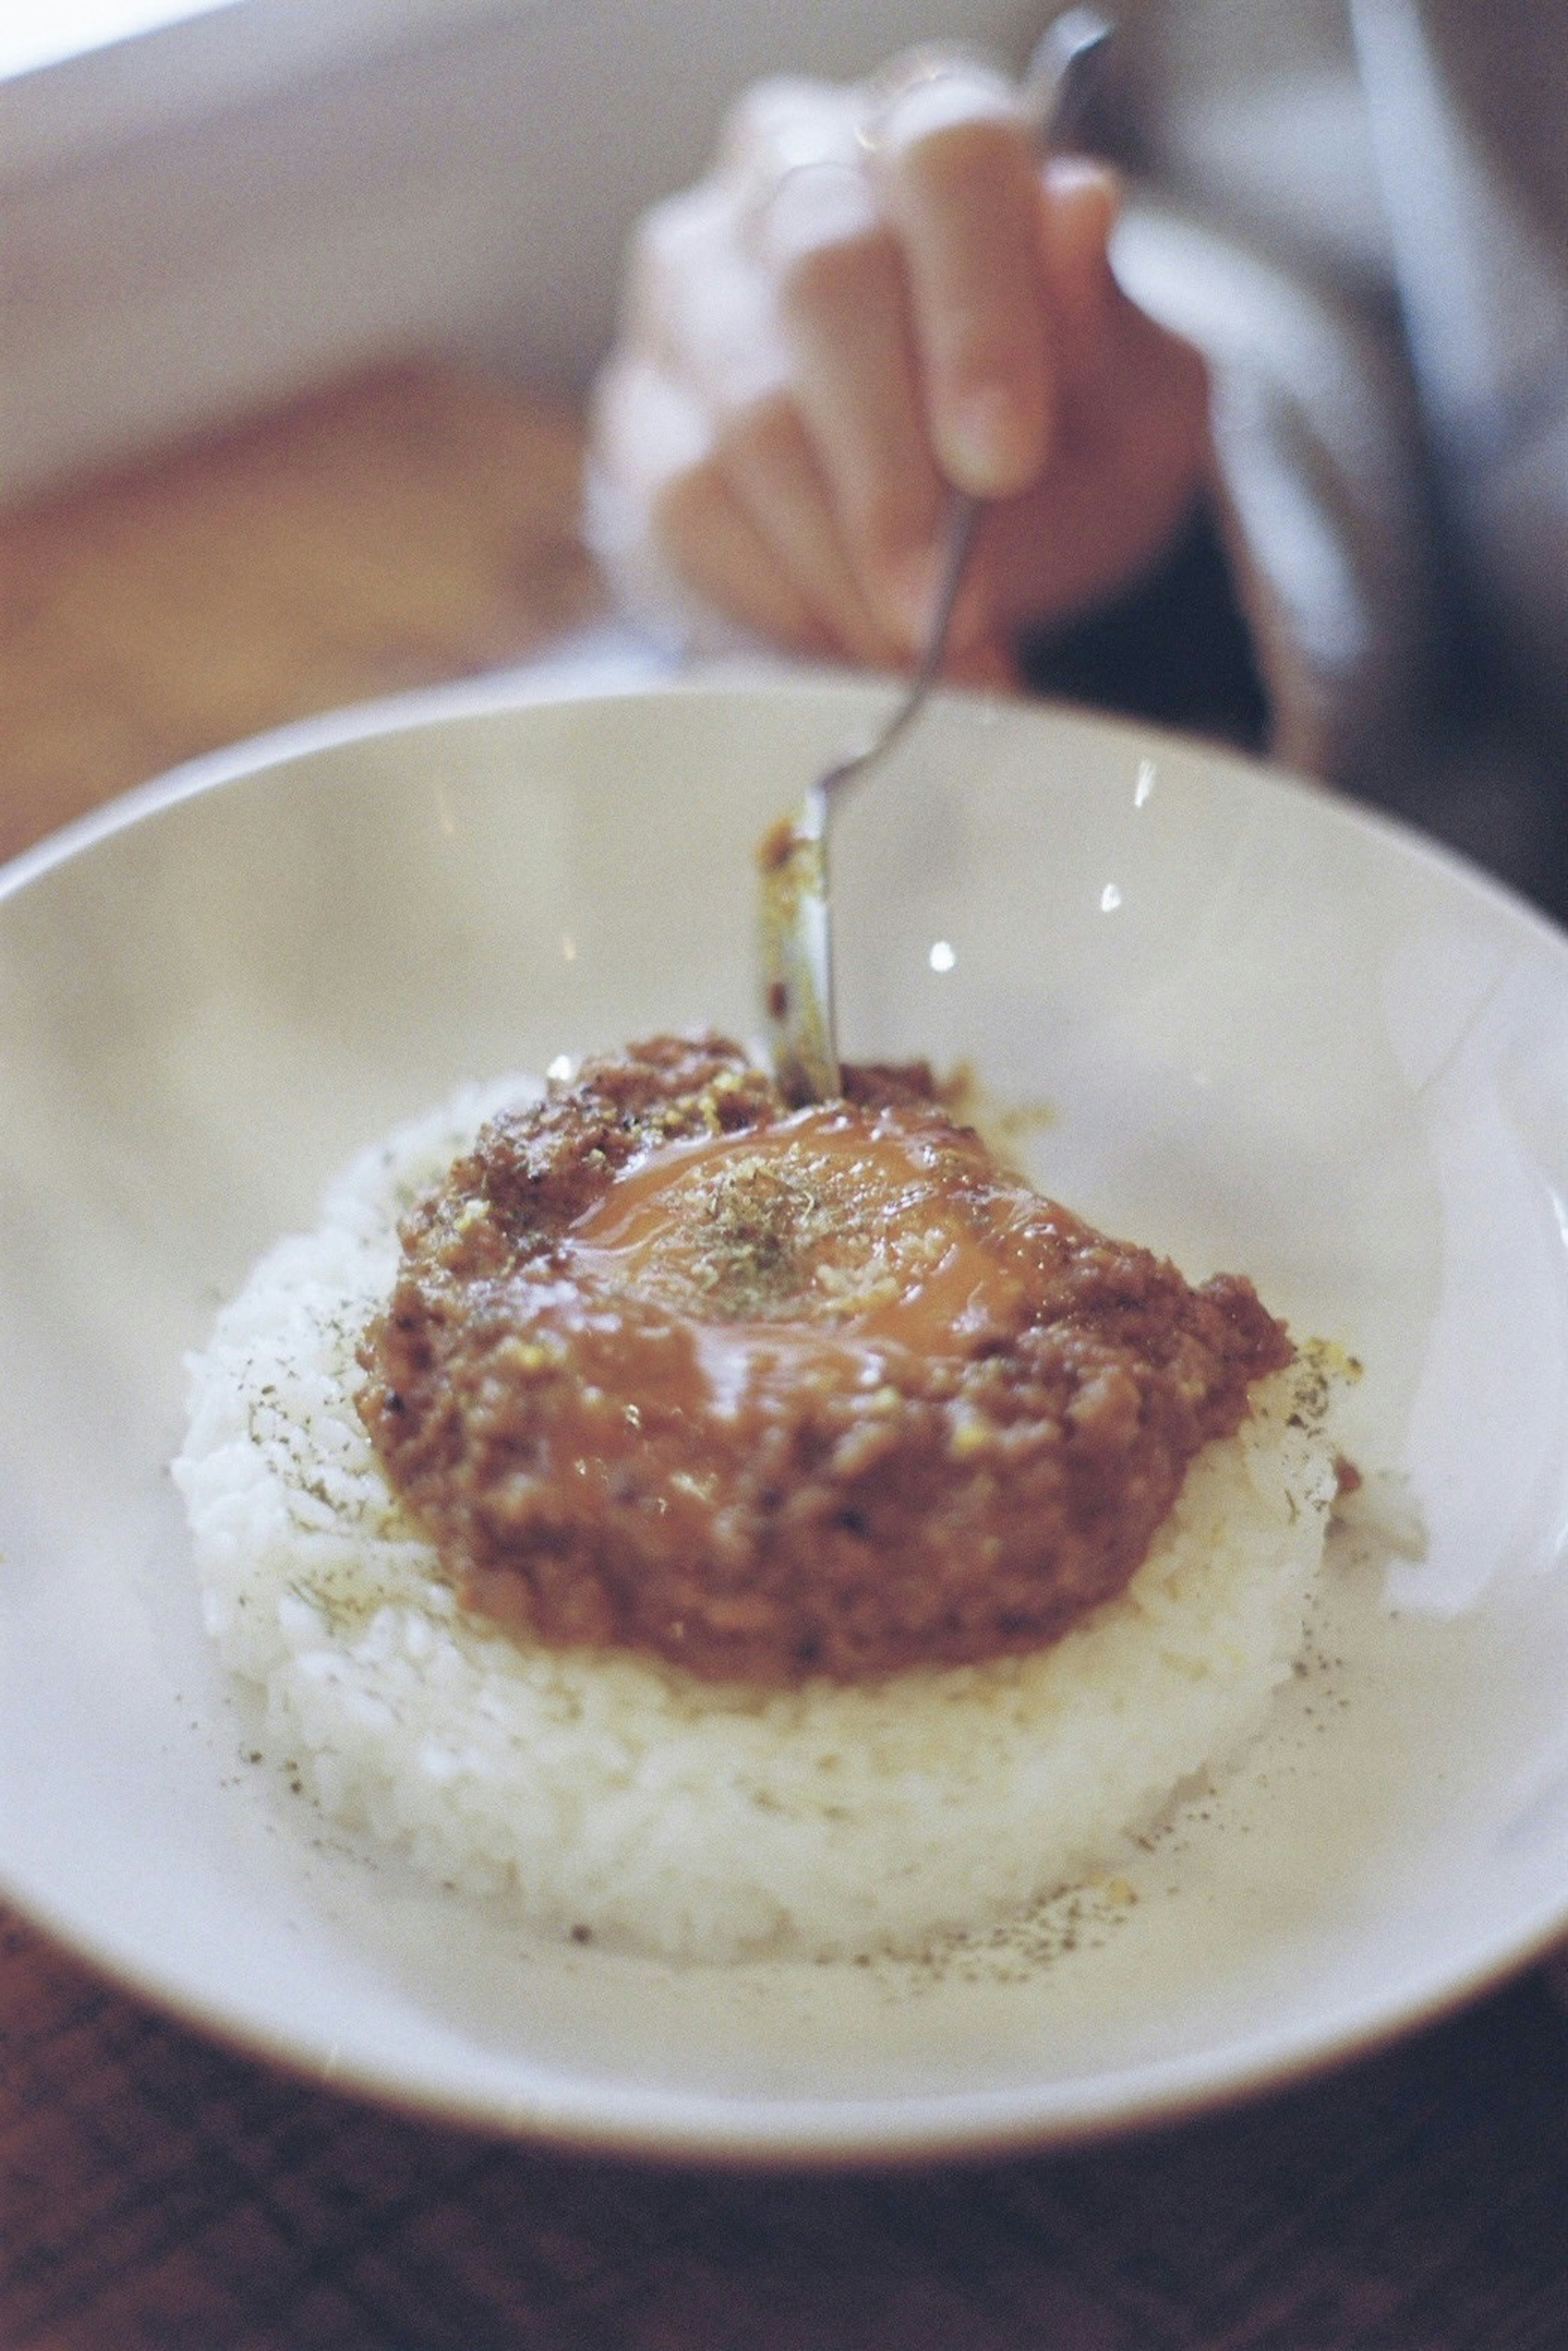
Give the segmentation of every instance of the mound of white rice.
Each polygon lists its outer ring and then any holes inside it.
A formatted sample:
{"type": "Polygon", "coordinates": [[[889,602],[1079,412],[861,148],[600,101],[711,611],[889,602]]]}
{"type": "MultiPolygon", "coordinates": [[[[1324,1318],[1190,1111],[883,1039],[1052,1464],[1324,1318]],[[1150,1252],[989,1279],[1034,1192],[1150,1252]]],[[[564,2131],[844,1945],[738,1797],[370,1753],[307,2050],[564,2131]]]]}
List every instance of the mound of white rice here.
{"type": "Polygon", "coordinates": [[[1294,1366],[1260,1387],[1243,1429],[1199,1456],[1156,1547],[1127,1591],[1038,1656],[905,1673],[873,1685],[759,1691],[705,1684],[656,1661],[531,1648],[465,1614],[390,1494],[354,1407],[358,1334],[392,1283],[396,1218],[414,1192],[437,1177],[495,1104],[530,1089],[520,1081],[466,1097],[361,1157],[327,1196],[317,1232],[284,1241],[258,1266],[192,1369],[191,1430],[173,1472],[188,1506],[208,1624],[229,1667],[264,1689],[268,1756],[337,1820],[397,1844],[423,1869],[463,1890],[512,1893],[534,1926],[680,1958],[917,1952],[941,1932],[987,1926],[1115,1864],[1124,1837],[1147,1828],[1187,1775],[1223,1761],[1247,1739],[1298,1651],[1335,1483],[1316,1369],[1294,1366]]]}

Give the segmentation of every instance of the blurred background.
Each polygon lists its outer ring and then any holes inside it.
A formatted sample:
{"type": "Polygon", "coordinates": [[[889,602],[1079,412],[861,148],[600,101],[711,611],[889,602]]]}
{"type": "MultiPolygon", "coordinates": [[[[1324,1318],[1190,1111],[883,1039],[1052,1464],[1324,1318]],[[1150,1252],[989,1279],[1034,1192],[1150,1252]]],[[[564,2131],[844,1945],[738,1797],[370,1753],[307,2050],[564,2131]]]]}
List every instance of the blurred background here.
{"type": "MultiPolygon", "coordinates": [[[[696,175],[728,98],[757,74],[784,68],[851,76],[919,37],[973,36],[1022,60],[1047,11],[1024,0],[798,0],[787,8],[741,7],[727,0],[246,0],[159,8],[156,0],[55,0],[53,6],[0,6],[0,343],[5,355],[0,497],[10,503],[82,467],[138,453],[385,356],[438,352],[497,370],[537,393],[578,393],[607,340],[624,235],[642,204],[696,175]]],[[[1118,89],[1134,116],[1140,77],[1163,88],[1159,165],[1210,207],[1372,284],[1382,262],[1382,233],[1344,20],[1337,0],[1204,0],[1175,8],[1134,0],[1120,14],[1118,89]]]]}
{"type": "MultiPolygon", "coordinates": [[[[610,335],[623,242],[639,209],[699,173],[732,94],[769,70],[852,76],[917,38],[967,35],[1021,62],[1050,12],[1032,0],[805,0],[764,10],[728,0],[0,0],[0,857],[117,792],[200,752],[308,712],[574,647],[590,658],[647,658],[615,631],[577,532],[581,398],[610,335]]],[[[1374,306],[1386,301],[1381,225],[1342,8],[1336,1],[1130,0],[1100,131],[1175,190],[1374,306]]]]}

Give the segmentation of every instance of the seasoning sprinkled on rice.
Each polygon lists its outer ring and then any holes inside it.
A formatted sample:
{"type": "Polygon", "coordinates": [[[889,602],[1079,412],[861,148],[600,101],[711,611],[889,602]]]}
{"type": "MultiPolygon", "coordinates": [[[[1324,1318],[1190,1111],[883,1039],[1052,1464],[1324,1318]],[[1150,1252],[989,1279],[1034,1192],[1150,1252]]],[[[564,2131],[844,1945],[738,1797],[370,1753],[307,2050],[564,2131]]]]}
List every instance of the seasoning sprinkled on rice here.
{"type": "MultiPolygon", "coordinates": [[[[1222,1763],[1252,1732],[1298,1651],[1336,1481],[1321,1365],[1309,1350],[1282,1369],[1257,1368],[1226,1434],[1199,1435],[1137,1569],[1041,1638],[909,1663],[873,1646],[871,1670],[723,1671],[725,1656],[755,1666],[755,1640],[704,1646],[701,1671],[655,1643],[562,1638],[466,1605],[462,1580],[389,1482],[369,1432],[397,1386],[379,1365],[370,1387],[358,1352],[400,1280],[398,1220],[467,1153],[487,1116],[539,1092],[519,1082],[462,1099],[365,1155],[329,1193],[316,1233],[284,1242],[259,1265],[192,1368],[192,1426],[174,1472],[188,1505],[209,1625],[229,1666],[265,1692],[266,1745],[331,1817],[400,1845],[420,1867],[462,1889],[511,1895],[535,1927],[689,1960],[919,1951],[941,1934],[982,1928],[1116,1861],[1190,1773],[1222,1763]]],[[[783,1217],[773,1256],[816,1252],[785,1274],[752,1254],[742,1317],[766,1321],[792,1282],[839,1266],[805,1214],[736,1162],[741,1189],[783,1217]]],[[[963,1464],[972,1413],[960,1384],[919,1404],[943,1414],[944,1458],[963,1464]]],[[[745,1227],[746,1202],[732,1188],[717,1217],[719,1254],[745,1227]]],[[[901,1358],[897,1381],[867,1380],[856,1397],[919,1379],[901,1358]]],[[[836,1344],[872,1341],[829,1311],[836,1344]]],[[[659,1280],[690,1286],[690,1266],[666,1264],[659,1280]]]]}

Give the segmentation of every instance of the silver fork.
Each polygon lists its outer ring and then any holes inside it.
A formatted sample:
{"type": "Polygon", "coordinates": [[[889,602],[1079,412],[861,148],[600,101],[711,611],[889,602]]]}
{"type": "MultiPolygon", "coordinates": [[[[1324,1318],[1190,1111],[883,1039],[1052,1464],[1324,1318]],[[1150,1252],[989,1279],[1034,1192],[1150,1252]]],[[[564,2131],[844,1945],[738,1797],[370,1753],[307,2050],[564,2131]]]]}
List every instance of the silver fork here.
{"type": "MultiPolygon", "coordinates": [[[[982,502],[955,491],[949,501],[944,525],[942,562],[929,633],[920,662],[884,725],[872,741],[832,765],[810,787],[797,810],[771,828],[760,847],[761,889],[760,947],[765,1029],[776,1078],[787,1099],[801,1103],[831,1099],[842,1091],[834,1016],[827,848],[831,810],[846,785],[884,759],[914,721],[943,668],[950,629],[982,502]]],[[[1043,150],[1064,135],[1082,104],[1090,74],[1111,34],[1110,24],[1090,8],[1075,6],[1054,20],[1032,55],[1022,89],[1043,150]]]]}

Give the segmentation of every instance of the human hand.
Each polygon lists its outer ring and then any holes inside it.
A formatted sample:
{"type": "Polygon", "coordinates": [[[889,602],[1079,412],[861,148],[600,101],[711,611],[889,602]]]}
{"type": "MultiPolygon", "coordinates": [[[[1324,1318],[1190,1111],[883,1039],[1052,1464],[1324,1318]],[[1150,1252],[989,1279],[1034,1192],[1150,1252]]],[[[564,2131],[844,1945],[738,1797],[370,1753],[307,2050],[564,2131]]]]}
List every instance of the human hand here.
{"type": "Polygon", "coordinates": [[[758,84],[733,110],[711,176],[645,216],[633,247],[619,341],[597,388],[594,427],[597,536],[623,583],[649,615],[677,622],[691,601],[792,650],[879,665],[908,664],[923,637],[935,586],[940,527],[951,486],[988,500],[953,629],[955,667],[987,669],[1023,625],[1064,617],[1129,584],[1160,555],[1183,524],[1208,465],[1207,375],[1196,351],[1137,309],[1116,285],[1106,251],[1118,200],[1114,174],[1078,157],[1040,163],[1021,96],[993,68],[944,52],[939,73],[846,88],[794,79],[758,84]]]}

